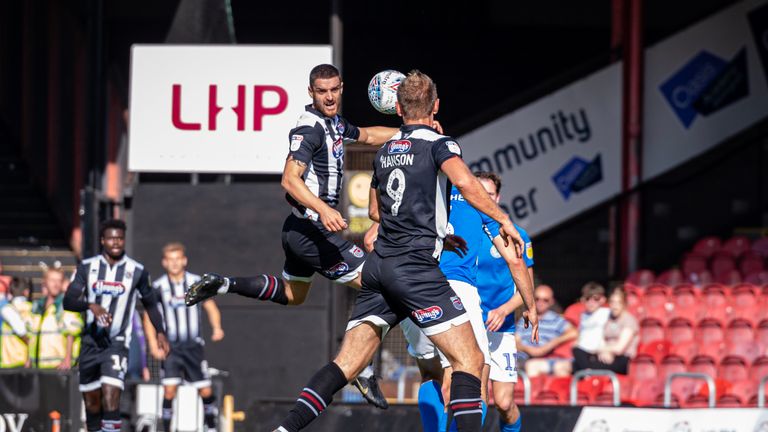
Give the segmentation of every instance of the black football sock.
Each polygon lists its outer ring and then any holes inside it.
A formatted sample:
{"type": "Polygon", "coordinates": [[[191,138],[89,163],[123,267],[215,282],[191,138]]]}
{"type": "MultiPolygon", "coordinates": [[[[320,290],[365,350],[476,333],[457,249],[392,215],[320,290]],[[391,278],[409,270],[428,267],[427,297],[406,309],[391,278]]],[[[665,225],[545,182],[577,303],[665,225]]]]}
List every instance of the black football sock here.
{"type": "Polygon", "coordinates": [[[92,413],[86,410],[86,427],[87,431],[92,432],[92,431],[97,432],[102,430],[101,426],[102,417],[100,412],[96,413],[92,413]]]}
{"type": "Polygon", "coordinates": [[[333,395],[344,387],[348,383],[342,371],[334,362],[330,362],[316,373],[310,380],[299,396],[294,407],[283,421],[280,426],[284,430],[290,432],[297,432],[305,427],[321,414],[332,401],[333,395]]]}
{"type": "Polygon", "coordinates": [[[119,411],[103,411],[103,417],[101,422],[102,428],[102,432],[121,432],[122,422],[119,411]]]}
{"type": "Polygon", "coordinates": [[[451,414],[449,418],[449,425],[451,416],[456,422],[458,431],[465,432],[480,432],[482,428],[482,413],[481,382],[477,377],[465,372],[456,371],[452,373],[451,392],[451,400],[449,404],[449,410],[451,414]]]}
{"type": "Polygon", "coordinates": [[[212,429],[216,428],[218,414],[218,410],[215,403],[216,400],[214,395],[202,399],[204,410],[204,420],[207,428],[212,429]]]}
{"type": "Polygon", "coordinates": [[[173,399],[165,399],[164,397],[162,405],[162,422],[164,427],[164,431],[170,432],[170,428],[171,422],[173,415],[173,399]]]}
{"type": "Polygon", "coordinates": [[[285,287],[282,279],[271,275],[262,274],[252,277],[233,277],[229,278],[229,286],[227,292],[236,293],[248,297],[266,301],[267,300],[284,305],[288,305],[288,299],[285,292],[285,287]]]}

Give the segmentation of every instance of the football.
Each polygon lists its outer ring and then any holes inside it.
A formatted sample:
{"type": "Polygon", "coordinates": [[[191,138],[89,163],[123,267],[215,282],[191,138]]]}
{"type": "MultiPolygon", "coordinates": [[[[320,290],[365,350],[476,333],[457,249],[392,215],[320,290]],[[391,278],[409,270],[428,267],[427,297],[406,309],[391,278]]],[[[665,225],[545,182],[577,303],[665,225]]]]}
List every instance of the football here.
{"type": "Polygon", "coordinates": [[[368,86],[368,96],[371,103],[377,111],[386,114],[396,114],[395,103],[397,99],[397,90],[405,75],[398,71],[394,70],[386,70],[376,74],[371,80],[368,86]]]}

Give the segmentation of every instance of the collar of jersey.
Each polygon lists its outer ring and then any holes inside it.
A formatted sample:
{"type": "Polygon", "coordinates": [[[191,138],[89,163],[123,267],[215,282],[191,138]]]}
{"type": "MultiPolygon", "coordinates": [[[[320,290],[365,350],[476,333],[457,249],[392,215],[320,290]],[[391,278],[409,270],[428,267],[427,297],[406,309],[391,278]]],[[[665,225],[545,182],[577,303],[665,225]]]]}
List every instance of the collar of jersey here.
{"type": "Polygon", "coordinates": [[[400,129],[401,131],[406,132],[410,132],[414,131],[418,129],[425,129],[437,132],[435,129],[429,126],[420,124],[413,124],[411,125],[402,125],[400,129]]]}
{"type": "Polygon", "coordinates": [[[118,261],[113,264],[115,265],[110,265],[109,263],[102,253],[102,254],[99,255],[100,260],[105,263],[108,267],[113,268],[118,266],[126,262],[128,257],[127,254],[124,253],[123,257],[118,261]]]}
{"type": "Polygon", "coordinates": [[[306,111],[310,112],[318,116],[318,117],[333,120],[335,121],[338,116],[338,115],[333,117],[335,118],[330,118],[326,116],[321,112],[318,110],[314,108],[312,104],[309,104],[305,106],[306,111]]]}

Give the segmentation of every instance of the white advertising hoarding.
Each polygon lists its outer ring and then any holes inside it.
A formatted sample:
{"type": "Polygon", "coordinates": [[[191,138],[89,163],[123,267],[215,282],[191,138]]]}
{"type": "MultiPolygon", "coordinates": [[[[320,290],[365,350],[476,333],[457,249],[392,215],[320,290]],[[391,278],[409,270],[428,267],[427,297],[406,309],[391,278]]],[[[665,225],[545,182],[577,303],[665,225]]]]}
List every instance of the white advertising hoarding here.
{"type": "Polygon", "coordinates": [[[768,116],[768,32],[768,2],[762,0],[741,2],[701,22],[646,50],[644,123],[643,134],[643,175],[646,180],[654,177],[711,148],[768,116]]]}
{"type": "Polygon", "coordinates": [[[760,432],[768,430],[768,411],[764,409],[750,408],[702,409],[657,409],[584,407],[574,428],[574,432],[721,432],[760,432]]]}
{"type": "Polygon", "coordinates": [[[129,171],[153,172],[281,173],[288,150],[288,134],[306,104],[312,103],[307,93],[309,71],[317,64],[332,62],[331,46],[211,46],[135,45],[132,49],[129,132],[129,171]]]}
{"type": "Polygon", "coordinates": [[[465,160],[472,170],[494,171],[502,177],[502,204],[515,221],[534,235],[619,193],[621,188],[621,145],[620,66],[616,64],[521,108],[459,138],[465,160]]]}

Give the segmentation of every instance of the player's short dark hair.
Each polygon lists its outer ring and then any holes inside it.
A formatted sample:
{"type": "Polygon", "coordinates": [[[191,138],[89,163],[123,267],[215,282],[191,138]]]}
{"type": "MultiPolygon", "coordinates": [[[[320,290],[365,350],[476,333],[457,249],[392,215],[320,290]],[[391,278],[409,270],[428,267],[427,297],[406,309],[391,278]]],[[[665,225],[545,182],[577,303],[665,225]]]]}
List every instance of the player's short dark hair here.
{"type": "Polygon", "coordinates": [[[26,294],[31,294],[33,286],[31,278],[25,277],[20,277],[14,276],[11,281],[9,288],[10,292],[13,297],[22,296],[26,294]],[[27,291],[27,293],[24,292],[27,291]]]}
{"type": "Polygon", "coordinates": [[[417,70],[412,70],[401,83],[397,91],[397,99],[402,111],[403,118],[408,119],[416,119],[428,117],[433,111],[437,97],[437,90],[434,81],[427,75],[417,70]]]}
{"type": "Polygon", "coordinates": [[[330,64],[321,64],[314,67],[311,71],[309,77],[309,84],[311,88],[314,84],[315,80],[320,79],[327,79],[336,77],[340,77],[340,73],[338,69],[334,66],[330,64]]]}
{"type": "Polygon", "coordinates": [[[117,219],[111,219],[103,221],[100,225],[99,232],[100,237],[103,237],[106,230],[111,229],[117,229],[121,230],[125,233],[127,230],[126,224],[123,220],[117,219]]]}
{"type": "Polygon", "coordinates": [[[477,171],[473,174],[479,179],[485,179],[493,182],[496,188],[496,194],[499,194],[502,185],[500,176],[494,172],[484,171],[477,171]]]}

